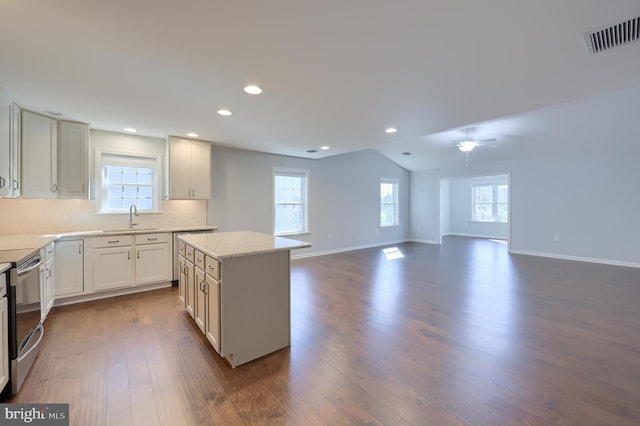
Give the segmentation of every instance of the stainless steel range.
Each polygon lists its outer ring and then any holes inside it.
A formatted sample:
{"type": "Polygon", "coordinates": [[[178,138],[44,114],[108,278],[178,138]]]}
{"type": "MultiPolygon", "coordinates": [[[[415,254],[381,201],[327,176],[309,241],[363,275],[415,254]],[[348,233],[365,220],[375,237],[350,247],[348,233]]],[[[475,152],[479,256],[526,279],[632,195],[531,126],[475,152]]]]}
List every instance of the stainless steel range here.
{"type": "Polygon", "coordinates": [[[7,290],[9,319],[8,317],[10,368],[10,380],[11,394],[15,395],[20,389],[39,351],[39,345],[42,339],[44,332],[41,321],[40,274],[40,266],[43,260],[39,250],[26,249],[22,250],[4,250],[0,252],[0,260],[11,262],[12,267],[9,271],[9,284],[7,290]]]}

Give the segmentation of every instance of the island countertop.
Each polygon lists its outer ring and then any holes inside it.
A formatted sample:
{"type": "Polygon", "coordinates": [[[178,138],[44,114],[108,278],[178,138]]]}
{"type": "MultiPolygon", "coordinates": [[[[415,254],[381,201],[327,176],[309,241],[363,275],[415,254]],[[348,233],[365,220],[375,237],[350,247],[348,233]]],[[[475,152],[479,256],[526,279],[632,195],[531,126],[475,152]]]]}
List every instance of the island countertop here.
{"type": "Polygon", "coordinates": [[[254,232],[248,231],[239,231],[235,232],[219,232],[211,234],[185,234],[177,238],[208,255],[219,260],[226,258],[245,256],[311,247],[309,243],[301,241],[254,232]]]}

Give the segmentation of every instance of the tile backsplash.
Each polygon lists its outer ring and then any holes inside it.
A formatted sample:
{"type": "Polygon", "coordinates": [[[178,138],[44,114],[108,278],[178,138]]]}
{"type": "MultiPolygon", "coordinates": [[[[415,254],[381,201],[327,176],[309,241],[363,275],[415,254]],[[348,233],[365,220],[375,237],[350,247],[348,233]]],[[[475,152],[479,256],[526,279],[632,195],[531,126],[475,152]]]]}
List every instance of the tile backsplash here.
{"type": "MultiPolygon", "coordinates": [[[[7,199],[0,198],[0,235],[15,234],[49,233],[94,230],[103,230],[126,229],[129,223],[129,214],[98,214],[95,200],[55,199],[7,199]]],[[[136,219],[139,228],[154,227],[174,227],[207,225],[207,206],[205,200],[162,200],[162,213],[142,213],[136,219]]]]}

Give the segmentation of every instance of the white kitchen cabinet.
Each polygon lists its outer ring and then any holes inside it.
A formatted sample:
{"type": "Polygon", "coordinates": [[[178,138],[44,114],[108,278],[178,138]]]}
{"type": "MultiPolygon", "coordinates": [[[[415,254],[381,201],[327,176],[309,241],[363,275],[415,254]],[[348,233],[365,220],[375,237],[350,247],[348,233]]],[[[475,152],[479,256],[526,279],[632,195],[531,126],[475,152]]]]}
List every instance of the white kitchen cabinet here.
{"type": "Polygon", "coordinates": [[[206,299],[206,312],[205,335],[207,339],[217,352],[220,353],[220,282],[207,273],[206,276],[206,284],[204,287],[204,291],[206,299]]]}
{"type": "Polygon", "coordinates": [[[54,285],[54,297],[65,297],[79,295],[84,292],[84,240],[69,240],[56,242],[55,247],[55,257],[56,261],[54,285]]]}
{"type": "Polygon", "coordinates": [[[169,234],[165,233],[158,234],[144,234],[136,235],[135,240],[136,259],[135,260],[135,284],[139,285],[172,280],[171,257],[171,253],[169,245],[169,234]]]}
{"type": "Polygon", "coordinates": [[[57,178],[57,121],[49,117],[27,111],[22,111],[21,139],[22,143],[22,197],[29,198],[56,198],[58,189],[57,178]]]}
{"type": "Polygon", "coordinates": [[[12,102],[8,95],[0,88],[0,197],[8,197],[12,195],[11,164],[11,131],[12,113],[11,115],[12,102]]]}
{"type": "Polygon", "coordinates": [[[58,162],[59,160],[58,175],[59,191],[58,196],[61,198],[88,198],[88,144],[89,126],[85,123],[65,121],[58,121],[58,162]]]}
{"type": "Polygon", "coordinates": [[[184,269],[186,286],[185,287],[186,302],[185,303],[187,311],[192,318],[194,317],[195,309],[195,289],[194,264],[194,256],[195,250],[191,246],[185,245],[185,267],[184,269]]]}
{"type": "Polygon", "coordinates": [[[54,275],[55,268],[54,257],[54,243],[51,243],[41,250],[41,254],[44,261],[40,268],[40,272],[41,276],[40,280],[41,288],[41,321],[44,322],[50,310],[53,306],[55,300],[54,289],[54,282],[55,284],[54,275]]]}
{"type": "Polygon", "coordinates": [[[203,334],[205,333],[206,309],[206,280],[204,271],[199,266],[195,265],[194,270],[195,290],[194,319],[196,324],[203,334]]]}
{"type": "Polygon", "coordinates": [[[184,256],[180,254],[178,261],[179,274],[178,277],[178,286],[179,298],[182,304],[182,305],[186,307],[186,286],[187,288],[186,279],[186,270],[185,272],[186,264],[186,260],[184,256]]]}
{"type": "Polygon", "coordinates": [[[171,137],[169,147],[169,167],[170,171],[169,188],[169,199],[210,199],[211,195],[211,147],[209,142],[171,137]]]}
{"type": "Polygon", "coordinates": [[[100,237],[94,238],[94,247],[92,255],[92,271],[93,289],[96,291],[108,290],[131,286],[134,281],[134,256],[132,256],[132,239],[130,235],[116,235],[118,236],[100,237]]]}
{"type": "Polygon", "coordinates": [[[15,105],[7,94],[0,87],[0,197],[17,197],[20,195],[19,188],[19,173],[20,169],[19,164],[20,158],[19,154],[20,144],[20,108],[15,105]]]}

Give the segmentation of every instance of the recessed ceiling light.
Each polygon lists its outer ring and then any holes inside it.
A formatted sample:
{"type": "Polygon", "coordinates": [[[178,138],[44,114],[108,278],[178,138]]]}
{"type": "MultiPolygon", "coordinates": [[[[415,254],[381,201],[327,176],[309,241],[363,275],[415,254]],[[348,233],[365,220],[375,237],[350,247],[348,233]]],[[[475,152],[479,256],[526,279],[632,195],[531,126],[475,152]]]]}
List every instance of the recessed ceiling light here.
{"type": "Polygon", "coordinates": [[[385,132],[390,134],[393,133],[397,132],[397,128],[393,127],[390,127],[386,129],[385,132]]]}
{"type": "Polygon", "coordinates": [[[220,115],[224,116],[228,116],[232,115],[232,112],[226,109],[220,109],[216,112],[220,115]]]}
{"type": "Polygon", "coordinates": [[[138,131],[134,128],[128,127],[123,129],[124,131],[132,133],[136,133],[138,131]]]}
{"type": "Polygon", "coordinates": [[[248,85],[244,87],[244,91],[249,94],[256,95],[262,93],[263,90],[259,87],[255,85],[248,85]]]}
{"type": "Polygon", "coordinates": [[[323,150],[328,150],[331,148],[327,145],[324,145],[320,148],[323,150]]]}
{"type": "Polygon", "coordinates": [[[200,136],[196,133],[192,132],[188,133],[187,132],[187,136],[195,138],[199,137],[200,136]]]}

